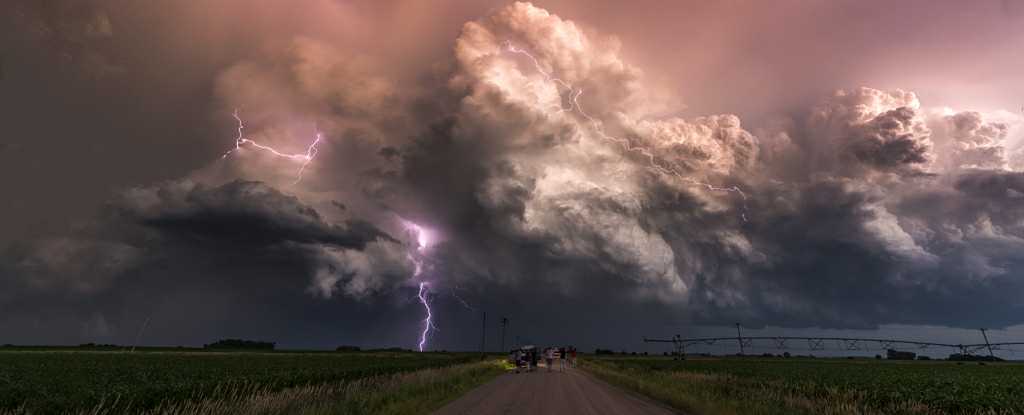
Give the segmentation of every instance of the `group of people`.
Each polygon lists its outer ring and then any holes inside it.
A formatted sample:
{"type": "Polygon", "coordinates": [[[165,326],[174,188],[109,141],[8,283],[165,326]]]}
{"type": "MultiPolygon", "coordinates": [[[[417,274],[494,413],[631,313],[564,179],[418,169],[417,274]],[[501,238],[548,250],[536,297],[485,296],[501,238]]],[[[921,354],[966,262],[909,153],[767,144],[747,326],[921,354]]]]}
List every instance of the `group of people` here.
{"type": "Polygon", "coordinates": [[[544,359],[549,372],[553,370],[554,362],[555,358],[559,360],[559,370],[564,371],[567,366],[572,367],[576,367],[576,360],[577,352],[574,346],[550,347],[546,348],[539,352],[535,346],[524,346],[519,348],[513,349],[510,353],[510,360],[516,369],[516,373],[523,371],[531,372],[537,370],[540,358],[544,359]]]}

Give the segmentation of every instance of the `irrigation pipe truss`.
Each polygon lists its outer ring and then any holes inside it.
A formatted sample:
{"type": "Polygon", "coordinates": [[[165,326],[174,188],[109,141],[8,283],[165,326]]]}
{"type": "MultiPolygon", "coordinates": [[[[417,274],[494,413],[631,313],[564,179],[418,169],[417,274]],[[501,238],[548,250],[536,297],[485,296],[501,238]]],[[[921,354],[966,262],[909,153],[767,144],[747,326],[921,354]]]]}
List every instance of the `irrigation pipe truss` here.
{"type": "Polygon", "coordinates": [[[965,344],[957,344],[921,341],[894,339],[871,338],[833,337],[763,336],[744,337],[741,335],[729,337],[684,338],[678,335],[670,339],[642,338],[645,343],[673,343],[678,353],[685,353],[685,347],[699,345],[714,345],[718,343],[734,342],[738,344],[742,352],[745,347],[752,347],[756,341],[765,342],[772,342],[777,349],[788,349],[792,343],[805,342],[810,350],[825,350],[828,343],[836,342],[841,350],[867,350],[876,343],[880,349],[892,349],[909,348],[926,349],[931,347],[944,348],[959,350],[961,354],[967,354],[984,349],[1013,351],[1010,346],[1024,345],[1024,342],[1008,342],[965,344]]]}

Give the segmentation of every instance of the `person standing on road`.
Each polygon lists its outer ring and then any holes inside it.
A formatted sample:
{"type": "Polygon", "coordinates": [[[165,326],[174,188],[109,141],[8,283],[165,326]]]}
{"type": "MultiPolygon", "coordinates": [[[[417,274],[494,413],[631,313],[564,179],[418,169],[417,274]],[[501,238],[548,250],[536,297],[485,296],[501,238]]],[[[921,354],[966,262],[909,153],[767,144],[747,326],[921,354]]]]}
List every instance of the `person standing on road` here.
{"type": "Polygon", "coordinates": [[[577,352],[574,346],[570,346],[570,350],[569,350],[571,362],[571,367],[575,368],[576,366],[576,362],[577,352]]]}
{"type": "Polygon", "coordinates": [[[549,347],[544,350],[545,356],[545,361],[547,366],[547,370],[549,373],[552,369],[554,357],[554,352],[555,354],[554,348],[549,347]]]}
{"type": "Polygon", "coordinates": [[[567,353],[567,349],[564,345],[558,349],[558,354],[560,370],[564,372],[567,363],[568,357],[567,353]]]}

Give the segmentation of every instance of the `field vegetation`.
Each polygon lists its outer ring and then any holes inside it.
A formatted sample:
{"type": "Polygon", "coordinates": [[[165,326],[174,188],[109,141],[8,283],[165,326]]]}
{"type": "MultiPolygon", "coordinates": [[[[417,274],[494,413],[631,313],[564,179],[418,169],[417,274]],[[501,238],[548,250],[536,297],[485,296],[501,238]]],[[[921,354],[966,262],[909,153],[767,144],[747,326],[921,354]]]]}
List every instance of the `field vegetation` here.
{"type": "Polygon", "coordinates": [[[883,360],[714,358],[679,361],[666,358],[616,358],[589,358],[582,363],[586,370],[609,382],[651,397],[688,413],[709,414],[1024,414],[1024,363],[961,363],[938,361],[912,361],[900,362],[883,360]]]}
{"type": "Polygon", "coordinates": [[[247,413],[346,413],[418,413],[441,405],[502,372],[504,367],[496,360],[481,361],[479,354],[368,352],[341,353],[241,352],[97,352],[49,351],[0,351],[0,414],[101,413],[199,413],[214,414],[247,413]]]}

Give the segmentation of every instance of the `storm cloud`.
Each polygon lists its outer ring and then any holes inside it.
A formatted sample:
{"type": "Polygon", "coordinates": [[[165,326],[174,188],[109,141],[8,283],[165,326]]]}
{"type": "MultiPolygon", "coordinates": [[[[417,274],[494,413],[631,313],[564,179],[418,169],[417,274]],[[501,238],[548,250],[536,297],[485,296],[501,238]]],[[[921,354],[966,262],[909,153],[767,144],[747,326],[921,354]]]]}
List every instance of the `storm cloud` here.
{"type": "MultiPolygon", "coordinates": [[[[315,2],[296,17],[310,21],[308,28],[271,27],[234,47],[207,70],[202,101],[218,133],[201,135],[209,158],[164,179],[123,186],[71,230],[22,238],[9,246],[0,263],[0,305],[11,311],[0,322],[28,339],[126,338],[139,313],[154,312],[136,298],[168,290],[217,320],[184,319],[165,338],[190,340],[188,327],[212,334],[255,309],[273,328],[246,321],[238,332],[293,336],[288,320],[323,328],[342,318],[345,334],[367,344],[404,343],[403,330],[420,323],[410,290],[427,281],[439,306],[454,309],[469,303],[536,322],[553,313],[558,321],[606,319],[616,326],[669,313],[685,323],[858,329],[890,324],[1003,327],[1020,324],[1024,230],[1024,178],[1013,156],[1019,154],[1021,114],[992,108],[969,109],[959,102],[932,102],[908,89],[852,85],[844,78],[809,102],[794,97],[747,120],[748,103],[733,112],[693,113],[670,80],[648,74],[619,37],[534,4],[517,2],[475,14],[433,48],[398,59],[406,33],[397,28],[392,43],[359,37],[356,30],[327,25],[324,15],[359,25],[410,11],[315,2]],[[231,152],[235,133],[290,154],[306,152],[316,133],[325,137],[309,166],[248,145],[231,152]],[[73,335],[49,335],[45,324],[76,328],[73,335]],[[50,307],[44,324],[31,314],[42,304],[50,307]],[[986,298],[986,307],[969,307],[976,298],[986,298]]],[[[131,77],[132,65],[103,42],[119,42],[127,12],[96,1],[76,8],[38,8],[19,3],[16,20],[30,37],[78,63],[68,69],[87,78],[131,77]]],[[[441,326],[438,344],[464,348],[464,334],[441,326]]],[[[248,18],[271,22],[282,6],[270,1],[248,18]]],[[[609,341],[595,325],[580,335],[595,343],[609,341]]],[[[196,18],[186,5],[162,5],[180,16],[196,18]]],[[[540,321],[534,334],[548,336],[553,328],[540,321]]],[[[465,327],[462,317],[443,317],[451,327],[465,327]]],[[[225,0],[210,20],[234,4],[225,0]]],[[[326,335],[302,344],[336,340],[326,335]]]]}

